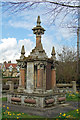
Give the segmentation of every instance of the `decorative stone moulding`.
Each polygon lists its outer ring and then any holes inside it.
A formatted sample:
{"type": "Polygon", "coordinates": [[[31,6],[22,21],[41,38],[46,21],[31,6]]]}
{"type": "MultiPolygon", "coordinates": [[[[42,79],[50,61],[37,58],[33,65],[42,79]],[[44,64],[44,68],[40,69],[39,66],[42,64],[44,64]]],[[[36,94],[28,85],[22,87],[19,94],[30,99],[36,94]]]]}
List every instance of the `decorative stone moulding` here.
{"type": "Polygon", "coordinates": [[[13,97],[12,96],[11,101],[17,102],[21,102],[21,98],[13,97]]]}
{"type": "Polygon", "coordinates": [[[38,26],[38,28],[36,27],[34,30],[33,28],[33,33],[37,35],[45,34],[44,33],[45,30],[43,28],[39,28],[38,26]],[[35,29],[37,28],[38,29],[37,30],[35,29]]]}
{"type": "Polygon", "coordinates": [[[40,17],[41,16],[38,16],[37,23],[36,27],[35,27],[32,29],[34,34],[39,35],[45,34],[44,33],[45,30],[42,26],[41,28],[40,22],[41,24],[40,17]]]}
{"type": "Polygon", "coordinates": [[[26,63],[21,61],[22,62],[19,62],[17,63],[20,68],[25,68],[26,67],[26,63]]]}
{"type": "Polygon", "coordinates": [[[36,100],[32,99],[24,99],[24,101],[25,103],[36,104],[36,100]]]}
{"type": "Polygon", "coordinates": [[[59,102],[66,101],[66,97],[62,97],[58,98],[58,100],[59,102]]]}
{"type": "Polygon", "coordinates": [[[43,63],[39,63],[38,65],[38,69],[44,69],[45,65],[43,63]]]}
{"type": "Polygon", "coordinates": [[[21,62],[17,62],[17,64],[21,69],[21,62]]]}
{"type": "Polygon", "coordinates": [[[55,102],[55,100],[53,99],[48,99],[44,101],[47,103],[45,104],[51,104],[55,102]]]}
{"type": "Polygon", "coordinates": [[[21,64],[21,68],[25,68],[26,65],[25,62],[22,62],[21,64]]]}

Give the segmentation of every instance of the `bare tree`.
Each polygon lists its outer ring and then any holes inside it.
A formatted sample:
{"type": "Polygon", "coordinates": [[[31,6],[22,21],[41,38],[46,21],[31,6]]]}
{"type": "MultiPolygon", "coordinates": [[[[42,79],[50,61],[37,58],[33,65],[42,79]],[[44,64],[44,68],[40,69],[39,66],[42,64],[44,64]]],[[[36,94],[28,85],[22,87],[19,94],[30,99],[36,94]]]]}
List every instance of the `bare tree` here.
{"type": "Polygon", "coordinates": [[[57,78],[57,82],[63,82],[66,83],[64,82],[69,83],[73,80],[76,80],[77,82],[77,71],[76,66],[77,68],[76,64],[77,60],[77,56],[76,51],[75,52],[73,48],[72,50],[67,47],[63,47],[62,51],[60,52],[62,53],[58,53],[58,65],[56,66],[57,78]]]}
{"type": "Polygon", "coordinates": [[[15,13],[23,11],[27,9],[29,10],[34,9],[35,9],[41,5],[42,7],[43,5],[45,10],[46,8],[46,12],[44,13],[44,11],[42,12],[45,14],[49,16],[51,23],[55,22],[55,20],[57,20],[60,16],[62,17],[61,22],[62,24],[64,20],[65,22],[66,17],[69,17],[70,18],[68,22],[68,18],[66,21],[67,21],[66,25],[69,24],[67,25],[72,25],[72,26],[68,26],[68,27],[72,27],[73,25],[75,26],[78,25],[78,10],[80,7],[79,0],[65,0],[67,1],[63,0],[6,0],[6,2],[2,2],[2,5],[5,9],[5,11],[9,11],[10,9],[10,13],[15,13]]]}
{"type": "MultiPolygon", "coordinates": [[[[59,26],[61,25],[63,27],[67,27],[73,29],[73,27],[76,31],[77,34],[77,28],[78,28],[80,32],[80,0],[5,0],[5,2],[2,2],[2,6],[4,9],[4,11],[9,11],[9,13],[17,13],[28,9],[29,10],[35,9],[40,6],[44,6],[44,9],[46,10],[45,14],[43,9],[43,13],[46,15],[48,15],[50,23],[54,23],[58,20],[56,19],[59,19],[60,17],[59,26]]],[[[79,58],[78,67],[80,64],[80,55],[79,58]]],[[[80,54],[80,51],[77,53],[80,54]]],[[[79,41],[80,43],[80,38],[79,41]]],[[[79,72],[80,74],[80,69],[79,72]]],[[[80,46],[79,44],[78,46],[80,46]]]]}

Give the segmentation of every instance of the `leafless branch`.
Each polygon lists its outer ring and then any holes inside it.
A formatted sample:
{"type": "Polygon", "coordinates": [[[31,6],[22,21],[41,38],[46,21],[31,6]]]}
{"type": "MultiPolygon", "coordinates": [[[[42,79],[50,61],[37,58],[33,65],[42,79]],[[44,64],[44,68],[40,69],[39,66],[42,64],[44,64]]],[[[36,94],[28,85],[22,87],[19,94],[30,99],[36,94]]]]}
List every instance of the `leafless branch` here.
{"type": "MultiPolygon", "coordinates": [[[[54,22],[57,18],[58,17],[61,15],[62,15],[62,19],[60,23],[64,22],[65,18],[70,15],[71,15],[72,19],[71,18],[70,23],[74,18],[75,20],[75,15],[76,17],[78,13],[78,9],[80,9],[80,7],[79,0],[65,0],[67,1],[63,0],[15,0],[15,3],[14,0],[13,1],[13,2],[9,2],[11,1],[13,0],[11,0],[8,2],[2,2],[2,7],[4,7],[5,11],[4,9],[4,13],[6,11],[10,11],[12,13],[17,13],[21,11],[23,11],[27,9],[28,9],[28,10],[37,8],[39,5],[43,5],[45,7],[46,11],[44,14],[47,15],[49,15],[52,22],[54,22]]],[[[77,19],[78,21],[78,18],[77,19]]]]}

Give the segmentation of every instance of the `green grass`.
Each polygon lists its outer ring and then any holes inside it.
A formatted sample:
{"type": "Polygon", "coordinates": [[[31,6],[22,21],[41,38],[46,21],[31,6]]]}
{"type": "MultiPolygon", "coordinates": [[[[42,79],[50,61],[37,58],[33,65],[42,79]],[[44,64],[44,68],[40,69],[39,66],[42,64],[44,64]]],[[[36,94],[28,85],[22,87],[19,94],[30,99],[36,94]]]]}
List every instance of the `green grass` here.
{"type": "MultiPolygon", "coordinates": [[[[2,118],[17,118],[15,119],[24,118],[44,118],[46,117],[37,116],[25,113],[16,112],[10,111],[8,110],[10,109],[5,109],[8,107],[6,107],[1,111],[3,111],[2,115],[3,113],[2,118]]],[[[65,118],[63,119],[68,118],[76,118],[76,119],[80,118],[80,113],[79,115],[80,111],[79,109],[75,109],[77,110],[70,111],[66,113],[59,113],[61,114],[57,117],[56,118],[56,119],[61,118],[65,118]]],[[[54,117],[53,116],[53,118],[54,118],[54,117]]]]}
{"type": "Polygon", "coordinates": [[[0,98],[0,101],[2,101],[2,98],[0,98]]]}
{"type": "Polygon", "coordinates": [[[1,99],[0,97],[0,101],[5,102],[3,101],[7,101],[7,97],[2,97],[1,99]]]}
{"type": "Polygon", "coordinates": [[[80,101],[80,95],[77,91],[76,93],[67,93],[66,96],[66,100],[69,101],[80,101]]]}
{"type": "Polygon", "coordinates": [[[8,107],[4,107],[6,108],[3,108],[2,113],[2,118],[18,118],[16,119],[21,118],[43,118],[40,116],[30,115],[26,113],[22,113],[18,112],[10,111],[6,109],[8,107]]]}
{"type": "Polygon", "coordinates": [[[3,101],[7,101],[7,97],[3,97],[2,100],[3,101]]]}
{"type": "Polygon", "coordinates": [[[3,101],[7,101],[7,97],[2,97],[1,99],[0,97],[0,101],[5,102],[3,101]]]}
{"type": "Polygon", "coordinates": [[[75,109],[77,110],[70,111],[66,113],[59,113],[61,114],[57,117],[55,118],[76,118],[76,119],[80,118],[80,109],[75,109]]]}
{"type": "Polygon", "coordinates": [[[0,120],[2,119],[2,114],[1,116],[2,110],[1,106],[2,108],[2,106],[0,104],[0,120]]]}

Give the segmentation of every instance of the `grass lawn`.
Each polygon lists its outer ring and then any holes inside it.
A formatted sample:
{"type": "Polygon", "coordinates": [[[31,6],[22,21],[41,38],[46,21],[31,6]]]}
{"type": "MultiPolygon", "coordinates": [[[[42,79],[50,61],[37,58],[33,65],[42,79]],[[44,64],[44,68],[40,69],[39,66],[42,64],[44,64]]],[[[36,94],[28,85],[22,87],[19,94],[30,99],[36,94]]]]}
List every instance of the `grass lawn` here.
{"type": "Polygon", "coordinates": [[[0,101],[4,101],[2,102],[7,101],[7,97],[2,97],[1,99],[0,97],[0,101]]]}
{"type": "Polygon", "coordinates": [[[26,113],[15,112],[13,111],[9,111],[9,107],[8,107],[4,105],[3,104],[2,114],[2,118],[17,118],[15,119],[24,118],[43,118],[40,116],[30,115],[26,113]]]}
{"type": "Polygon", "coordinates": [[[77,110],[70,111],[66,113],[60,113],[60,115],[56,118],[76,118],[76,119],[80,118],[80,109],[75,109],[77,110]]]}
{"type": "Polygon", "coordinates": [[[74,93],[69,92],[69,93],[66,94],[66,100],[69,101],[80,101],[80,94],[78,92],[74,93]]]}
{"type": "MultiPolygon", "coordinates": [[[[24,113],[17,112],[9,111],[9,107],[7,107],[3,106],[3,111],[2,109],[3,113],[2,118],[17,118],[15,119],[24,118],[44,118],[44,117],[31,115],[24,113]]],[[[58,119],[63,118],[65,118],[63,119],[68,118],[76,118],[76,119],[80,118],[80,114],[78,113],[80,113],[80,109],[75,109],[77,110],[70,111],[66,113],[59,113],[61,114],[57,117],[56,118],[56,119],[60,118],[58,119]]],[[[47,118],[45,118],[45,119],[46,119],[47,118]]]]}
{"type": "Polygon", "coordinates": [[[3,101],[7,101],[7,97],[3,97],[2,100],[3,101]]]}

